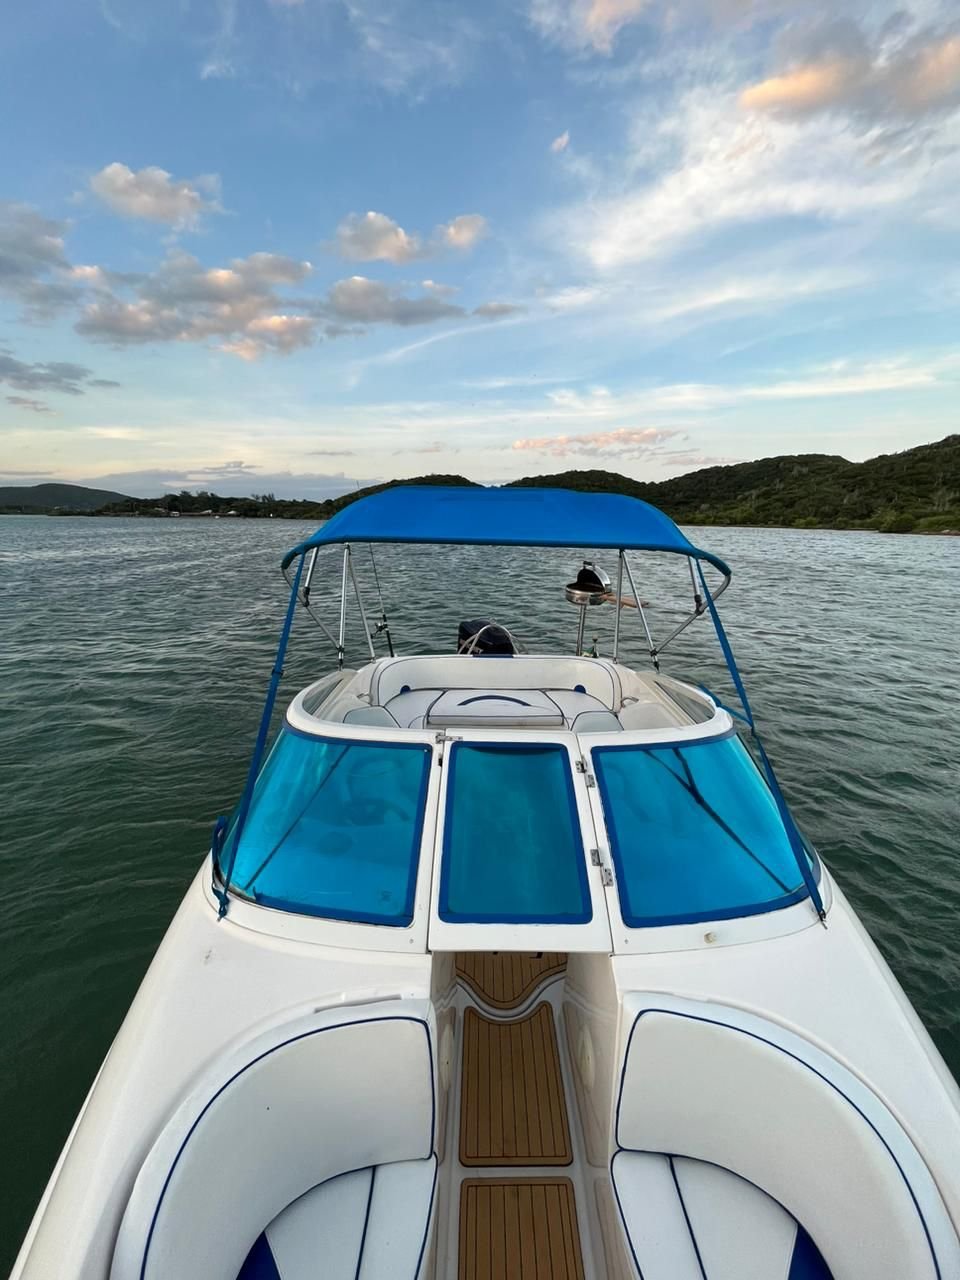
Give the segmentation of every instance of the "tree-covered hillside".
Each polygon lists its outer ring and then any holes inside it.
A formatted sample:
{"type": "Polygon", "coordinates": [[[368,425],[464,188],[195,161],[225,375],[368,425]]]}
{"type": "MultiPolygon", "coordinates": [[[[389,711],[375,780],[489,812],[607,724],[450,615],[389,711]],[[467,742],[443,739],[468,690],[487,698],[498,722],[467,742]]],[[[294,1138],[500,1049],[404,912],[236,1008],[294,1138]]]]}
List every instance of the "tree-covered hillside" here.
{"type": "Polygon", "coordinates": [[[126,498],[101,507],[97,515],[192,516],[274,517],[295,519],[324,520],[357,499],[397,485],[429,484],[439,486],[471,486],[475,482],[458,475],[430,475],[403,480],[391,481],[363,488],[337,498],[318,501],[278,498],[273,493],[255,494],[247,497],[223,496],[207,491],[191,492],[187,490],[150,499],[126,498]]]}
{"type": "MultiPolygon", "coordinates": [[[[519,487],[557,487],[632,495],[655,504],[681,523],[877,529],[889,532],[927,532],[960,531],[960,434],[941,441],[854,464],[839,456],[815,454],[791,455],[704,469],[656,483],[638,481],[611,471],[575,470],[547,476],[532,476],[511,483],[519,487]]],[[[4,509],[112,515],[273,517],[324,520],[359,498],[396,485],[474,485],[460,475],[433,475],[381,483],[325,501],[284,499],[268,494],[226,498],[207,491],[168,494],[152,499],[128,498],[71,485],[45,485],[0,489],[0,501],[4,509]]]]}
{"type": "Polygon", "coordinates": [[[960,530],[960,434],[936,443],[854,464],[838,456],[816,454],[785,456],[699,470],[660,483],[643,483],[606,471],[569,471],[557,475],[528,477],[513,483],[518,486],[554,486],[585,490],[626,493],[653,503],[679,522],[845,528],[870,528],[896,532],[960,530]]]}

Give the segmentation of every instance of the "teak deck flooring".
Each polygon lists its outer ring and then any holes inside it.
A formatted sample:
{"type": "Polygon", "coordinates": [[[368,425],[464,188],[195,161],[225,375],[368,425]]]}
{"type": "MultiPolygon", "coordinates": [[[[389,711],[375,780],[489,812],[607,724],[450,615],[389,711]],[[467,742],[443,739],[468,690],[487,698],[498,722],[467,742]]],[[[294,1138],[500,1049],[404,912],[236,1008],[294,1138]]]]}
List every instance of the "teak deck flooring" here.
{"type": "Polygon", "coordinates": [[[543,1001],[526,1017],[505,1023],[489,1019],[472,1008],[466,1009],[464,1019],[460,1141],[460,1161],[464,1166],[568,1165],[573,1159],[552,1007],[543,1001]]]}
{"type": "Polygon", "coordinates": [[[567,1178],[523,1178],[466,1180],[461,1184],[458,1280],[583,1280],[584,1274],[579,1239],[573,1183],[567,1178]]]}
{"type": "Polygon", "coordinates": [[[562,953],[467,952],[456,954],[456,975],[483,1001],[491,1007],[504,1010],[518,1007],[547,977],[562,973],[566,965],[566,955],[562,953]]]}

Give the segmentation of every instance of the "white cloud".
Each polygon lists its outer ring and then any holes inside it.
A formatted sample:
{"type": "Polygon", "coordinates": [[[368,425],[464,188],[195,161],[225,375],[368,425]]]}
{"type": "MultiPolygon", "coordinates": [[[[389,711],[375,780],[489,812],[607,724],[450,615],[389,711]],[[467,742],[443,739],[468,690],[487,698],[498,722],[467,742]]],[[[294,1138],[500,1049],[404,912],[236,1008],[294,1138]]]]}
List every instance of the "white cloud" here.
{"type": "Polygon", "coordinates": [[[472,314],[481,318],[493,320],[500,319],[525,312],[525,308],[516,304],[495,301],[482,304],[473,309],[472,314]]]}
{"type": "Polygon", "coordinates": [[[35,320],[47,319],[57,310],[73,301],[76,295],[71,276],[71,268],[65,254],[64,237],[67,227],[65,223],[48,219],[30,206],[0,200],[0,296],[12,299],[22,305],[26,319],[35,320]]]}
{"type": "MultiPolygon", "coordinates": [[[[448,301],[452,288],[428,281],[419,295],[358,274],[338,281],[320,296],[292,296],[287,291],[304,283],[312,273],[312,263],[277,254],[257,252],[223,267],[205,267],[196,257],[178,250],[170,253],[155,272],[122,276],[93,266],[75,269],[76,276],[91,291],[74,328],[83,336],[118,347],[167,342],[212,343],[229,354],[250,362],[267,353],[288,354],[321,340],[362,333],[371,325],[417,326],[469,315],[465,308],[448,301]]],[[[482,304],[469,313],[480,319],[502,319],[521,309],[512,304],[498,301],[482,304]]]]}
{"type": "Polygon", "coordinates": [[[550,145],[550,150],[555,154],[560,153],[567,149],[570,141],[570,134],[568,129],[553,139],[550,145]]]}
{"type": "MultiPolygon", "coordinates": [[[[597,197],[568,211],[559,229],[572,251],[581,250],[594,267],[606,273],[654,260],[727,229],[783,218],[876,222],[889,210],[901,210],[926,189],[941,190],[948,177],[946,167],[933,171],[922,149],[880,157],[870,147],[875,138],[837,129],[829,119],[816,118],[797,123],[743,113],[733,97],[702,89],[687,94],[667,116],[637,118],[638,151],[659,153],[652,177],[648,165],[640,169],[640,181],[624,192],[622,170],[609,176],[608,187],[617,194],[597,197]]],[[[547,234],[558,232],[555,225],[547,227],[547,234]]]]}
{"type": "Polygon", "coordinates": [[[90,178],[90,188],[110,209],[123,216],[162,223],[181,229],[195,228],[204,212],[219,211],[220,182],[216,175],[205,175],[192,179],[175,179],[165,170],[151,165],[135,172],[123,163],[113,162],[90,178]]]}
{"type": "Polygon", "coordinates": [[[426,279],[421,282],[421,287],[426,291],[438,297],[452,297],[460,292],[460,287],[436,282],[430,279],[426,279]]]}
{"type": "Polygon", "coordinates": [[[286,354],[311,344],[314,338],[314,321],[309,317],[296,315],[275,314],[256,317],[247,324],[244,331],[246,336],[231,342],[223,343],[221,349],[248,361],[256,360],[267,349],[286,354]]]}
{"type": "Polygon", "coordinates": [[[488,231],[486,219],[478,214],[461,215],[437,227],[430,238],[425,239],[418,233],[409,233],[387,215],[372,210],[362,215],[351,213],[336,228],[334,246],[341,256],[354,261],[385,261],[400,264],[432,256],[445,249],[469,251],[488,231]]]}
{"type": "Polygon", "coordinates": [[[648,0],[532,0],[531,19],[540,32],[548,38],[574,48],[585,49],[604,54],[610,54],[617,35],[623,28],[639,19],[650,7],[648,0]]]}
{"type": "Polygon", "coordinates": [[[460,251],[468,251],[474,247],[478,241],[486,236],[489,230],[487,221],[481,214],[467,214],[458,216],[448,223],[438,227],[435,233],[435,242],[460,251]]]}
{"type": "Polygon", "coordinates": [[[382,282],[358,275],[336,282],[321,305],[325,312],[338,319],[357,324],[384,323],[406,326],[432,322],[440,319],[464,315],[463,309],[430,294],[421,297],[411,298],[382,282]]]}
{"type": "Polygon", "coordinates": [[[409,234],[392,219],[381,213],[369,211],[365,215],[350,214],[339,225],[335,234],[336,247],[341,256],[355,261],[369,261],[382,260],[397,263],[404,263],[423,256],[423,245],[419,236],[409,234]]]}
{"type": "Polygon", "coordinates": [[[235,57],[239,45],[237,30],[238,0],[214,0],[217,11],[217,26],[210,45],[210,52],[201,67],[201,80],[233,78],[237,72],[235,57]]]}
{"type": "Polygon", "coordinates": [[[17,395],[7,395],[5,399],[7,403],[15,407],[27,410],[31,412],[44,415],[53,413],[53,411],[46,403],[34,398],[17,395]]]}
{"type": "MultiPolygon", "coordinates": [[[[98,475],[83,474],[71,477],[85,484],[148,497],[182,490],[219,492],[223,496],[248,496],[252,493],[273,492],[279,497],[305,498],[316,500],[340,495],[356,488],[356,480],[341,473],[331,474],[282,470],[240,460],[229,460],[224,462],[191,466],[179,461],[168,467],[156,466],[141,470],[113,471],[98,475]]],[[[121,433],[106,438],[119,439],[131,438],[121,433]]],[[[122,433],[126,428],[108,428],[111,432],[122,433]]]]}
{"type": "Polygon", "coordinates": [[[316,320],[303,314],[291,314],[283,304],[276,288],[303,283],[312,270],[311,263],[274,254],[256,253],[222,268],[206,268],[192,255],[179,252],[170,254],[154,274],[118,282],[117,291],[101,291],[82,311],[76,330],[93,340],[119,345],[172,341],[203,342],[222,338],[223,349],[249,360],[268,351],[288,353],[314,340],[316,320]],[[132,299],[122,295],[125,288],[133,291],[132,299]]]}
{"type": "MultiPolygon", "coordinates": [[[[94,378],[91,369],[73,362],[53,361],[27,363],[16,358],[8,351],[0,349],[0,383],[5,383],[18,391],[41,391],[80,396],[90,387],[110,388],[118,384],[105,380],[94,378]]],[[[10,401],[28,408],[28,402],[18,398],[10,401]]]]}
{"type": "Polygon", "coordinates": [[[356,47],[353,62],[365,76],[389,92],[414,94],[421,98],[435,85],[456,83],[470,63],[474,48],[485,39],[484,25],[448,0],[342,0],[342,6],[354,35],[356,47]]]}

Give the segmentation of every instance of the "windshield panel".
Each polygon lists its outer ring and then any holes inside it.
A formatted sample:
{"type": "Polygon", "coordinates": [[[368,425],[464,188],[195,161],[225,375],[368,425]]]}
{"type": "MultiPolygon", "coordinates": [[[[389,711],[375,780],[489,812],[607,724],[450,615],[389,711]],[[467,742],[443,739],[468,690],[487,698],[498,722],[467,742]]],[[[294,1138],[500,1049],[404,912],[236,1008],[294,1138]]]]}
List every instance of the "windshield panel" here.
{"type": "Polygon", "coordinates": [[[724,738],[652,748],[639,745],[593,748],[593,757],[615,867],[623,921],[633,928],[745,916],[781,908],[806,897],[806,889],[774,799],[744,745],[733,735],[724,738]]]}
{"type": "Polygon", "coordinates": [[[587,923],[593,916],[569,756],[566,748],[555,744],[482,744],[457,742],[450,752],[439,901],[441,920],[466,923],[587,923]]]}
{"type": "MultiPolygon", "coordinates": [[[[259,776],[235,861],[230,888],[233,892],[267,906],[330,918],[394,926],[411,924],[431,753],[426,744],[327,739],[305,735],[285,726],[259,776]]],[[[231,825],[220,860],[225,866],[234,833],[231,825]]]]}

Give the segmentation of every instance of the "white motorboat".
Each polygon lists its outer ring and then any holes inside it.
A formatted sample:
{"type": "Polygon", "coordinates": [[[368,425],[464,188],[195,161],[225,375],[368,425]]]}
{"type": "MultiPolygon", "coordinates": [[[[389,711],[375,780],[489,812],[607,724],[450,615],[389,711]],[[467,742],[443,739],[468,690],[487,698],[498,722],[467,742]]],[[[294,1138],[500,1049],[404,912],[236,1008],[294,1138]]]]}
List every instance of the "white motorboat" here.
{"type": "Polygon", "coordinates": [[[695,547],[663,514],[630,498],[549,490],[399,488],[354,502],[287,556],[292,591],[248,784],[231,820],[222,822],[93,1085],[46,1190],[12,1273],[16,1280],[623,1280],[956,1280],[960,1275],[960,1094],[912,1007],[822,862],[795,826],[761,742],[714,602],[731,575],[720,559],[695,547]],[[464,627],[456,653],[395,656],[385,614],[369,623],[349,550],[364,541],[578,547],[616,557],[615,584],[589,561],[565,589],[581,615],[571,654],[520,654],[508,629],[480,621],[464,627]],[[637,586],[631,552],[665,552],[688,558],[694,604],[674,633],[704,615],[712,620],[742,704],[742,721],[703,688],[665,675],[637,586]],[[293,617],[312,602],[318,558],[328,546],[342,551],[338,667],[295,697],[264,764],[266,739],[293,617]],[[344,667],[344,619],[353,587],[371,660],[356,670],[344,667]],[[583,653],[587,612],[604,600],[613,629],[609,657],[583,653]],[[653,660],[642,672],[619,661],[625,601],[653,660]]]}

